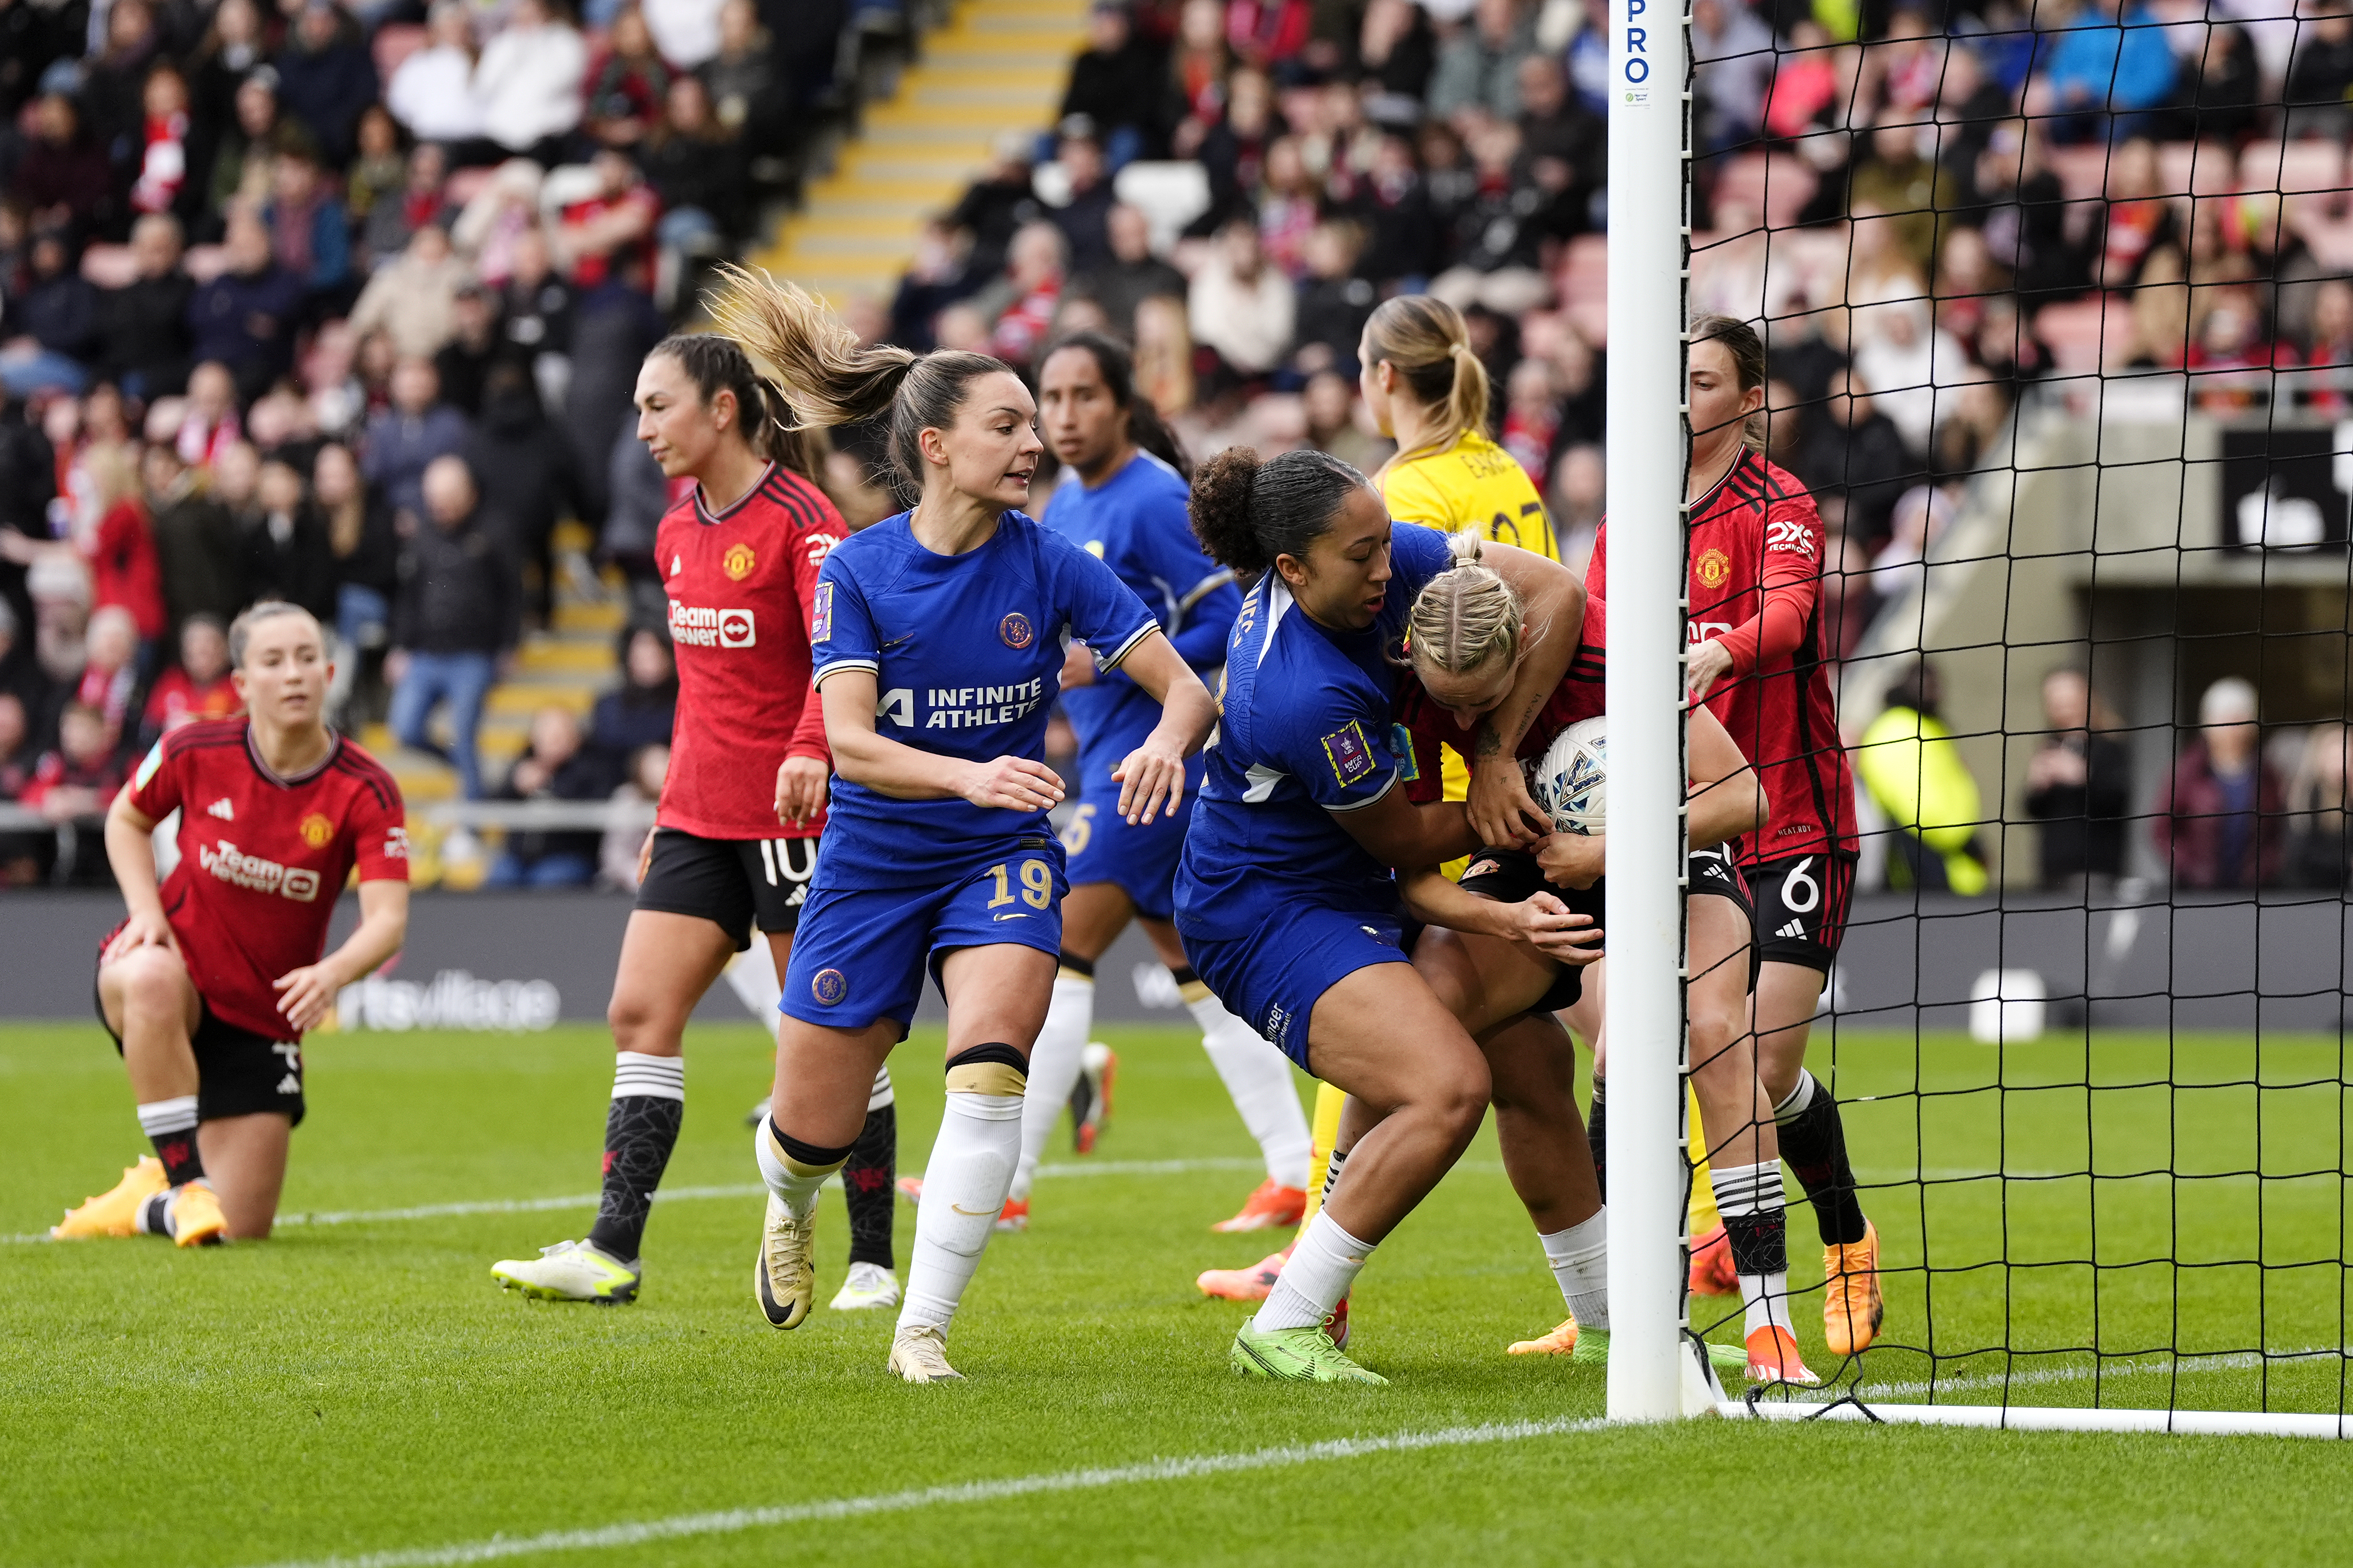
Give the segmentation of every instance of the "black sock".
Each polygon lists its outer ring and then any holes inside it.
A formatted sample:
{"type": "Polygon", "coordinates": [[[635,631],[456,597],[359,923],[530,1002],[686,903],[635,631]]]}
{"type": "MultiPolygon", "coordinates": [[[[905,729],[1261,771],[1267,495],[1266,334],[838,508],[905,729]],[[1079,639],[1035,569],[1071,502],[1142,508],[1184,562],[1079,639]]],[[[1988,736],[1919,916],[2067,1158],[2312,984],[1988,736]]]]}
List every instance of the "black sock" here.
{"type": "Polygon", "coordinates": [[[851,1239],[849,1263],[875,1263],[887,1269],[895,1269],[893,1242],[896,1133],[895,1103],[869,1110],[860,1132],[841,1171],[851,1239]]]}
{"type": "Polygon", "coordinates": [[[1596,1082],[1591,1095],[1587,1124],[1587,1135],[1594,1166],[1599,1192],[1605,1204],[1607,1200],[1606,1155],[1606,1101],[1599,1083],[1596,1082]]]}
{"type": "Polygon", "coordinates": [[[151,1140],[169,1185],[177,1187],[190,1181],[203,1179],[205,1172],[198,1150],[198,1140],[195,1127],[153,1134],[151,1140]]]}
{"type": "Polygon", "coordinates": [[[617,1096],[610,1101],[605,1147],[603,1184],[597,1217],[588,1236],[591,1245],[624,1262],[638,1258],[650,1204],[680,1134],[683,1108],[682,1099],[641,1095],[617,1096]]]}
{"type": "Polygon", "coordinates": [[[1851,1244],[1863,1240],[1866,1223],[1856,1194],[1854,1175],[1849,1161],[1839,1109],[1831,1093],[1802,1069],[1799,1087],[1783,1104],[1803,1100],[1803,1108],[1790,1114],[1776,1110],[1780,1154],[1803,1187],[1815,1209],[1820,1235],[1824,1245],[1851,1244]]]}

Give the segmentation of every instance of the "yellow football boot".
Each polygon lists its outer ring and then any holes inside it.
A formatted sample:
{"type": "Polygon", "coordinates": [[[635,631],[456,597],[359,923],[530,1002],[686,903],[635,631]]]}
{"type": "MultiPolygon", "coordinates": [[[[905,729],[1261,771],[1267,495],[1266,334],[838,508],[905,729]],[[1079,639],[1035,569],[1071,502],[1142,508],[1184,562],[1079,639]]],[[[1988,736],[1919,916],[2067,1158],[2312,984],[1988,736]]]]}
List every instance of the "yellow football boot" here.
{"type": "Polygon", "coordinates": [[[156,1157],[146,1156],[126,1170],[117,1185],[106,1193],[88,1198],[81,1206],[68,1211],[62,1221],[48,1231],[53,1239],[66,1239],[102,1237],[130,1237],[137,1234],[140,1211],[148,1199],[168,1189],[162,1163],[156,1157]]]}
{"type": "Polygon", "coordinates": [[[205,1180],[189,1181],[174,1191],[166,1211],[170,1230],[176,1246],[184,1247],[215,1245],[227,1240],[227,1224],[216,1195],[205,1180]]]}

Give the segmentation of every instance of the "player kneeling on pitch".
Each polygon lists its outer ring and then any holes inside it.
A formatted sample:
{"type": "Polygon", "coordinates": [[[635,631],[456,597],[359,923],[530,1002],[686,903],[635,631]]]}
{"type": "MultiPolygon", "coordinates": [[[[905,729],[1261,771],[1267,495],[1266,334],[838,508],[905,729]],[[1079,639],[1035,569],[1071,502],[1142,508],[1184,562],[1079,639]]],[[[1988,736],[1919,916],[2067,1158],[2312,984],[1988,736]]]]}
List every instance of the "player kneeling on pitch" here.
{"type": "Polygon", "coordinates": [[[97,1010],[120,1049],[154,1156],[140,1160],[114,1188],[69,1213],[53,1237],[166,1234],[183,1247],[269,1236],[283,1181],[290,1132],[305,1115],[301,1039],[331,1008],[338,993],[397,952],[406,937],[408,888],[404,804],[392,776],[361,748],[327,728],[322,714],[332,671],[319,622],[295,605],[266,601],[248,609],[229,628],[233,682],[247,716],[187,724],[160,740],[109,809],[104,841],[130,914],[102,943],[96,977],[97,1010]],[[343,946],[322,957],[335,899],[357,868],[362,921],[343,946]],[[178,864],[159,889],[152,837],[159,822],[179,811],[178,864]]]}

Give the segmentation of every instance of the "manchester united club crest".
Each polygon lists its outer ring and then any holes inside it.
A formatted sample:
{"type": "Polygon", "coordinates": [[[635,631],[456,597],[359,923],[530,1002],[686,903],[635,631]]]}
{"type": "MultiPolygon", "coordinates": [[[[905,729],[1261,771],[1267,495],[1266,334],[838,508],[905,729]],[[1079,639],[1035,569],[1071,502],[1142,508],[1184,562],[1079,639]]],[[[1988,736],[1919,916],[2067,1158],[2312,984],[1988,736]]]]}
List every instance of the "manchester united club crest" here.
{"type": "Polygon", "coordinates": [[[312,813],[303,816],[299,825],[299,831],[305,843],[312,848],[323,848],[333,837],[333,826],[328,817],[320,813],[312,813]]]}
{"type": "Polygon", "coordinates": [[[723,570],[731,581],[742,581],[754,569],[755,554],[747,543],[736,542],[726,551],[722,561],[723,570]]]}
{"type": "Polygon", "coordinates": [[[1009,647],[1018,651],[1028,648],[1034,642],[1035,631],[1027,616],[1018,611],[1007,615],[1000,623],[999,631],[1002,641],[1009,647]]]}
{"type": "Polygon", "coordinates": [[[1720,549],[1711,548],[1702,552],[1694,564],[1694,574],[1704,586],[1712,590],[1722,587],[1729,576],[1730,563],[1727,555],[1720,549]]]}

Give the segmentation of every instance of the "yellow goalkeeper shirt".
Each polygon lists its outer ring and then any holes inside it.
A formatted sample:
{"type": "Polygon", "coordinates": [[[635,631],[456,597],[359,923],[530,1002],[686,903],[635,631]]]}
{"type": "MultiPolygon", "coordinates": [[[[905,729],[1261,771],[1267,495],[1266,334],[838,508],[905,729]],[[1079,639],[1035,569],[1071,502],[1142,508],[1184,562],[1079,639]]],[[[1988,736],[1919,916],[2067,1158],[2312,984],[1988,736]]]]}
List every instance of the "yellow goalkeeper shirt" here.
{"type": "MultiPolygon", "coordinates": [[[[1525,469],[1506,450],[1479,432],[1465,433],[1450,449],[1390,465],[1379,481],[1391,518],[1451,531],[1475,527],[1489,540],[1525,548],[1557,562],[1560,552],[1543,500],[1525,469]]],[[[1467,799],[1468,771],[1461,758],[1450,747],[1442,751],[1443,799],[1467,799]]]]}

